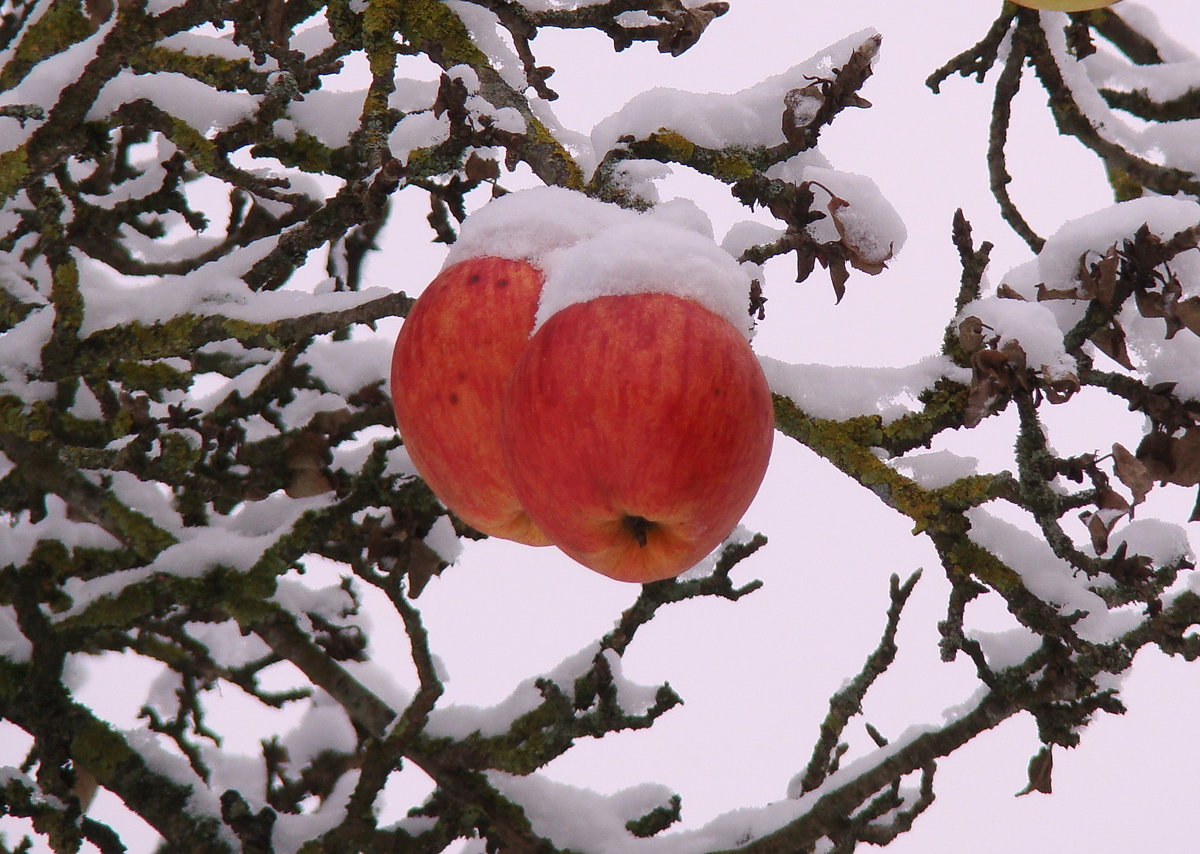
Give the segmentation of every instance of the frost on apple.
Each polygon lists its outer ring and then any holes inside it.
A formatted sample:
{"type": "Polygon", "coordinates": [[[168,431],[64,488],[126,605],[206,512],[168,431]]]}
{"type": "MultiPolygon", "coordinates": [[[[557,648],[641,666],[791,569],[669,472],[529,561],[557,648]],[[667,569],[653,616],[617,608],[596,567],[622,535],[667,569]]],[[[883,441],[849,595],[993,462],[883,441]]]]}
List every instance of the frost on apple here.
{"type": "MultiPolygon", "coordinates": [[[[548,63],[555,50],[599,83],[641,47],[678,57],[728,24],[724,1],[440,0],[233,3],[24,0],[0,18],[0,851],[582,852],[854,851],[938,819],[939,761],[1018,716],[1036,723],[1028,791],[1048,792],[1054,752],[1088,745],[1089,722],[1124,710],[1123,681],[1144,649],[1199,658],[1200,578],[1193,569],[1200,480],[1200,61],[1175,24],[1131,0],[1079,17],[996,4],[996,22],[928,79],[935,91],[959,75],[988,85],[989,126],[960,130],[987,139],[986,175],[1001,221],[987,223],[964,187],[963,213],[904,223],[882,173],[857,174],[827,130],[853,110],[861,141],[885,163],[889,133],[870,111],[875,76],[895,73],[876,29],[847,33],[820,12],[753,8],[755,27],[784,29],[808,59],[767,68],[752,38],[723,56],[757,72],[753,85],[649,87],[605,117],[548,63]],[[632,589],[580,571],[561,555],[488,541],[420,476],[420,451],[397,436],[389,357],[423,287],[462,264],[523,263],[541,283],[516,349],[572,316],[585,320],[564,339],[587,339],[597,305],[624,299],[647,344],[611,339],[593,370],[566,363],[561,388],[586,391],[602,368],[615,395],[630,398],[635,362],[643,398],[621,417],[586,407],[552,428],[554,444],[659,411],[652,439],[670,436],[685,410],[708,426],[754,410],[760,451],[775,442],[774,491],[729,518],[667,578],[632,589]],[[845,337],[865,334],[853,315],[885,290],[945,294],[942,335],[902,365],[836,364],[821,351],[799,364],[765,343],[803,335],[796,304],[835,311],[845,337]],[[1055,126],[1097,158],[1115,202],[1071,222],[1042,224],[1010,190],[1010,175],[1055,177],[1018,156],[1020,88],[1035,82],[1052,96],[1055,126]],[[734,698],[734,726],[672,741],[686,691],[651,650],[723,687],[733,668],[704,656],[713,640],[770,683],[829,697],[828,716],[795,714],[784,739],[759,744],[761,705],[734,698]],[[821,575],[849,570],[886,526],[839,506],[829,476],[925,544],[924,574],[893,566],[886,606],[865,642],[854,619],[873,593],[839,580],[835,595],[813,595],[821,575]],[[689,386],[662,411],[666,388],[719,349],[702,343],[669,369],[646,362],[681,303],[713,315],[760,391],[751,407],[729,402],[751,382],[689,386]],[[693,808],[692,791],[726,747],[799,756],[763,798],[730,783],[718,808],[693,808]],[[865,718],[912,695],[900,653],[959,663],[963,696],[899,726],[865,718]],[[915,241],[945,223],[961,270],[930,261],[918,280],[896,275],[915,241]],[[819,656],[753,647],[754,629],[821,626],[819,656]],[[849,650],[866,656],[826,686],[808,665],[849,650]],[[1019,261],[994,265],[992,242],[1006,225],[1019,242],[1019,261]],[[794,554],[752,530],[818,532],[794,554]],[[644,775],[618,756],[625,737],[660,764],[644,775]],[[899,632],[901,618],[927,621],[924,648],[899,632]],[[615,51],[586,61],[582,29],[615,51]],[[522,662],[507,661],[510,641],[537,646],[522,662]],[[821,539],[839,540],[835,562],[816,557],[821,539]]],[[[499,317],[477,295],[462,300],[463,331],[444,339],[443,355],[495,343],[485,323],[499,317]]],[[[686,469],[682,442],[670,442],[625,479],[652,488],[686,469]]],[[[703,452],[702,493],[735,480],[727,436],[703,452]]],[[[647,543],[666,526],[629,508],[614,525],[647,543]]],[[[428,357],[401,380],[417,384],[449,359],[428,357]]],[[[469,441],[454,459],[478,472],[482,447],[469,441]]],[[[437,435],[468,420],[458,411],[434,419],[437,435]]],[[[616,478],[610,454],[585,474],[616,478]]],[[[888,335],[908,335],[908,314],[887,324],[888,335]]]]}

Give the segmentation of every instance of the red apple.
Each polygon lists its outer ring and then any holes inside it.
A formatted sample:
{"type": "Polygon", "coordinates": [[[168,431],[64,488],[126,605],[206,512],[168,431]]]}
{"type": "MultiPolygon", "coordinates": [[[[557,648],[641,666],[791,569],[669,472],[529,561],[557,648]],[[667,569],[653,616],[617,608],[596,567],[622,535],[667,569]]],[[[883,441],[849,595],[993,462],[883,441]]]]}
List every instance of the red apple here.
{"type": "Polygon", "coordinates": [[[666,294],[640,293],[600,297],[566,307],[549,317],[529,341],[513,371],[503,411],[502,440],[505,461],[522,507],[547,536],[569,556],[598,572],[618,580],[644,582],[673,577],[703,559],[732,531],[755,495],[766,470],[773,439],[773,404],[762,369],[742,334],[726,320],[694,301],[666,294]]]}
{"type": "Polygon", "coordinates": [[[441,501],[463,520],[485,533],[532,545],[545,545],[549,542],[521,507],[503,463],[500,442],[501,407],[508,378],[531,333],[543,278],[542,272],[526,261],[481,257],[460,262],[445,269],[423,292],[404,321],[394,349],[391,373],[392,400],[397,424],[415,467],[441,501]]]}

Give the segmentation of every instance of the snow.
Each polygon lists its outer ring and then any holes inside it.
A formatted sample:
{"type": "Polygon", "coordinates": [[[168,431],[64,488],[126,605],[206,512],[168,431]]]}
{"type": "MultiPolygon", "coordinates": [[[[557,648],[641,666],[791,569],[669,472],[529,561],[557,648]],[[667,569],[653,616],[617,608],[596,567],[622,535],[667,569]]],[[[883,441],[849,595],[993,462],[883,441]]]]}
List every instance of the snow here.
{"type": "Polygon", "coordinates": [[[571,305],[600,297],[641,293],[664,293],[695,301],[723,318],[749,338],[751,331],[751,320],[748,309],[750,281],[738,263],[710,239],[687,229],[644,215],[638,220],[607,229],[591,239],[564,250],[549,262],[535,323],[535,330],[555,313],[571,305]]]}
{"type": "Polygon", "coordinates": [[[893,461],[893,466],[902,472],[907,472],[908,476],[919,486],[925,489],[938,489],[949,485],[957,480],[977,474],[980,462],[977,458],[959,455],[947,450],[911,453],[893,461]]]}
{"type": "Polygon", "coordinates": [[[1188,539],[1187,530],[1181,525],[1154,518],[1142,518],[1133,520],[1114,531],[1110,538],[1110,553],[1124,543],[1128,555],[1143,555],[1151,559],[1155,566],[1165,566],[1183,559],[1191,560],[1194,555],[1188,539]]]}
{"type": "Polygon", "coordinates": [[[357,742],[355,730],[342,707],[324,692],[317,690],[304,715],[296,726],[281,739],[280,743],[286,750],[293,773],[309,763],[321,753],[327,751],[353,753],[357,742]]]}
{"type": "Polygon", "coordinates": [[[907,238],[907,229],[899,214],[883,195],[875,181],[866,176],[843,172],[810,164],[803,167],[800,180],[820,185],[813,188],[817,200],[816,204],[824,207],[828,216],[809,225],[808,231],[821,242],[837,241],[840,235],[847,245],[865,260],[873,264],[882,264],[899,253],[907,238]],[[849,205],[843,207],[836,204],[830,194],[849,205]]]}
{"type": "Polygon", "coordinates": [[[446,562],[452,564],[456,562],[463,552],[463,545],[454,529],[453,525],[448,516],[442,515],[437,518],[423,541],[431,548],[446,562]]]}
{"type": "Polygon", "coordinates": [[[345,818],[346,808],[360,776],[360,771],[353,770],[341,775],[333,790],[314,812],[297,815],[280,813],[272,828],[272,848],[280,854],[289,854],[298,850],[307,843],[338,826],[345,818]]]}
{"type": "MultiPolygon", "coordinates": [[[[73,577],[63,582],[63,592],[73,600],[72,607],[54,615],[57,621],[80,614],[99,598],[116,596],[127,587],[157,575],[164,574],[196,579],[218,565],[245,572],[253,567],[267,550],[308,511],[328,506],[332,499],[330,495],[293,499],[279,493],[257,502],[249,502],[229,516],[214,516],[208,528],[184,527],[164,494],[153,485],[144,483],[125,472],[113,472],[113,491],[125,502],[151,518],[179,541],[165,548],[146,565],[89,579],[73,577]]],[[[74,524],[55,535],[55,539],[78,538],[80,532],[94,527],[74,524]]],[[[105,533],[104,548],[113,548],[118,545],[105,533]]]]}
{"type": "Polygon", "coordinates": [[[812,417],[839,420],[865,415],[880,415],[886,424],[915,410],[916,396],[944,377],[963,383],[970,381],[969,372],[956,366],[945,356],[930,356],[910,366],[897,368],[885,367],[836,366],[819,364],[792,364],[767,356],[759,356],[760,362],[772,391],[790,398],[799,408],[812,417]]]}
{"type": "Polygon", "coordinates": [[[725,319],[749,338],[751,324],[748,309],[750,278],[737,262],[712,240],[712,225],[700,209],[687,200],[672,200],[645,213],[634,212],[560,188],[543,187],[507,195],[484,206],[464,222],[461,235],[446,257],[445,268],[469,258],[487,256],[526,260],[546,273],[534,328],[556,312],[570,305],[603,296],[648,292],[666,293],[694,300],[725,319]]]}
{"type": "Polygon", "coordinates": [[[306,93],[301,100],[293,100],[288,105],[288,113],[299,127],[325,145],[335,149],[349,144],[351,134],[357,130],[361,119],[363,97],[361,92],[340,92],[321,89],[306,93]]]}
{"type": "Polygon", "coordinates": [[[574,191],[556,187],[539,187],[506,195],[490,202],[470,215],[464,223],[458,238],[447,254],[443,269],[467,259],[486,256],[528,261],[534,266],[545,269],[550,253],[589,238],[604,230],[625,222],[635,215],[616,206],[594,200],[574,191]]]}
{"type": "Polygon", "coordinates": [[[969,536],[976,543],[986,549],[1016,572],[1029,592],[1067,616],[1079,611],[1087,615],[1074,624],[1074,630],[1085,640],[1096,643],[1109,643],[1136,627],[1145,618],[1141,608],[1109,610],[1103,599],[1090,589],[1088,579],[1064,560],[1054,555],[1049,545],[1041,538],[1009,522],[1000,519],[984,508],[973,508],[965,513],[971,525],[969,536]]]}
{"type": "Polygon", "coordinates": [[[258,97],[242,92],[218,92],[205,83],[178,72],[156,72],[148,74],[138,74],[129,70],[123,70],[106,83],[89,110],[87,120],[102,121],[122,105],[147,98],[161,109],[186,122],[202,134],[224,129],[251,115],[258,106],[258,97]]]}
{"type": "Polygon", "coordinates": [[[448,115],[435,116],[432,112],[419,112],[406,115],[397,124],[389,136],[388,144],[392,155],[401,160],[407,159],[415,150],[436,145],[448,138],[450,128],[448,115]]]}
{"type": "Polygon", "coordinates": [[[554,683],[569,696],[573,693],[575,680],[590,670],[597,654],[603,654],[610,669],[620,705],[628,714],[642,714],[653,704],[658,687],[635,684],[623,675],[623,663],[620,657],[608,650],[601,650],[597,641],[567,657],[543,676],[524,680],[510,695],[499,703],[489,707],[482,707],[454,704],[440,706],[432,712],[426,731],[429,735],[464,738],[476,732],[483,736],[492,736],[506,733],[515,720],[539,707],[544,700],[535,683],[540,679],[546,679],[554,683]]]}
{"type": "Polygon", "coordinates": [[[618,146],[618,139],[629,134],[640,139],[664,128],[681,134],[694,144],[709,148],[736,146],[748,148],[773,146],[785,142],[780,121],[787,92],[810,85],[814,78],[830,78],[834,69],[842,68],[854,50],[879,35],[873,28],[846,37],[788,70],[733,94],[688,92],[670,88],[655,88],[637,95],[616,113],[598,123],[590,135],[597,157],[618,146]]]}
{"type": "Polygon", "coordinates": [[[9,528],[5,521],[0,521],[7,528],[0,540],[0,567],[10,564],[19,567],[27,562],[38,542],[45,540],[57,540],[68,548],[93,548],[114,549],[120,547],[120,542],[97,525],[68,518],[66,503],[56,495],[47,495],[44,500],[47,516],[36,522],[30,522],[27,517],[19,517],[16,524],[9,528]]]}
{"type": "Polygon", "coordinates": [[[4,605],[0,607],[0,656],[5,658],[15,663],[27,663],[33,650],[30,642],[23,634],[17,621],[16,611],[10,606],[4,605]]]}
{"type": "Polygon", "coordinates": [[[1065,352],[1062,329],[1058,319],[1045,302],[1030,302],[990,296],[969,302],[956,318],[955,326],[971,315],[978,318],[985,324],[984,335],[987,340],[999,335],[998,348],[1010,342],[1018,344],[1027,356],[1027,363],[1030,368],[1043,370],[1049,378],[1061,378],[1078,370],[1075,359],[1065,352]]]}

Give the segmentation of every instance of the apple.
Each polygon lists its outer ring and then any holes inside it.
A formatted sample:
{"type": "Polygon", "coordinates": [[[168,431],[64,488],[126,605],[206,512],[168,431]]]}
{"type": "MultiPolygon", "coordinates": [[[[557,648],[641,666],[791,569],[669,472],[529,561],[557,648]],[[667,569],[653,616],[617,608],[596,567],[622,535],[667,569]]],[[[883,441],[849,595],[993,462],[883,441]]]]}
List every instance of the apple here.
{"type": "Polygon", "coordinates": [[[504,466],[500,443],[501,406],[510,374],[531,333],[543,279],[541,270],[525,261],[476,256],[453,264],[442,271],[418,298],[401,327],[392,356],[391,391],[397,426],[416,468],[440,500],[461,519],[484,533],[532,545],[545,545],[549,542],[521,507],[504,466]]]}
{"type": "Polygon", "coordinates": [[[773,442],[773,402],[764,374],[743,334],[727,320],[697,302],[674,295],[641,292],[601,296],[559,309],[535,331],[513,369],[503,410],[501,437],[504,458],[521,506],[561,551],[588,567],[614,579],[643,583],[675,576],[700,561],[728,536],[751,502],[764,476],[773,442]]]}
{"type": "Polygon", "coordinates": [[[1015,4],[1028,8],[1042,10],[1072,12],[1094,10],[1112,5],[1118,0],[1014,0],[1015,4]]]}

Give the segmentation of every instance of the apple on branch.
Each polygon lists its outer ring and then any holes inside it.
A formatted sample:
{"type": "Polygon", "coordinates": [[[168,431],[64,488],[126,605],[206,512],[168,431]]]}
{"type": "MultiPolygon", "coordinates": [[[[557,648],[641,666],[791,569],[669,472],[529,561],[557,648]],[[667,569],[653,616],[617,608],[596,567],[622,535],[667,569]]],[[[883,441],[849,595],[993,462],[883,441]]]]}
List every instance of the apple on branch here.
{"type": "Polygon", "coordinates": [[[498,427],[503,396],[513,366],[525,347],[532,327],[544,275],[527,261],[480,256],[448,266],[424,291],[403,322],[393,353],[391,372],[392,401],[397,425],[415,467],[441,501],[467,523],[485,533],[532,545],[545,545],[550,542],[526,514],[515,495],[502,460],[498,427]]]}
{"type": "Polygon", "coordinates": [[[673,577],[699,562],[729,535],[751,502],[764,476],[772,447],[774,421],[771,395],[761,368],[748,343],[747,280],[736,263],[707,237],[661,223],[645,221],[609,230],[576,247],[547,280],[539,313],[541,322],[513,370],[503,410],[502,443],[504,458],[518,497],[530,517],[563,552],[597,572],[622,581],[647,582],[673,577]]]}
{"type": "Polygon", "coordinates": [[[468,217],[442,271],[418,298],[403,324],[394,349],[391,370],[391,393],[397,425],[416,469],[441,501],[463,520],[484,533],[532,545],[547,545],[548,540],[522,509],[503,464],[499,436],[502,399],[511,371],[530,335],[544,277],[542,268],[551,255],[635,214],[561,188],[544,187],[504,196],[468,217]]]}

